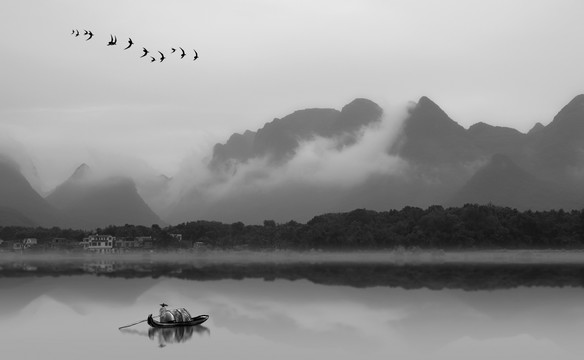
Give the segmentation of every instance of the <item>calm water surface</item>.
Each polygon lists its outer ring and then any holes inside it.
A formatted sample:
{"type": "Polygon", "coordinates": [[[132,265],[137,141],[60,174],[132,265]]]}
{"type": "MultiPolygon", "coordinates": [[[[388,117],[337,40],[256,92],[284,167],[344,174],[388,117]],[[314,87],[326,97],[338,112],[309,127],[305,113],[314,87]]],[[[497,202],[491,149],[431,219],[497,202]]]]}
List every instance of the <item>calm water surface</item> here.
{"type": "MultiPolygon", "coordinates": [[[[389,359],[581,359],[584,354],[584,292],[582,286],[516,286],[479,290],[451,287],[436,291],[423,286],[414,287],[377,285],[358,287],[328,280],[320,282],[313,278],[288,280],[279,275],[236,279],[225,276],[203,280],[154,275],[141,276],[125,271],[123,277],[111,275],[111,269],[102,266],[104,274],[92,268],[93,274],[38,275],[35,265],[19,264],[24,271],[14,273],[4,264],[0,279],[0,343],[3,359],[115,359],[119,358],[160,359],[208,358],[267,359],[389,359]],[[160,302],[189,309],[193,315],[209,313],[210,319],[202,326],[180,331],[155,332],[145,322],[121,331],[118,327],[143,319],[150,313],[157,313],[160,302]]],[[[317,278],[323,278],[325,274],[338,272],[325,267],[317,272],[317,278]]]]}

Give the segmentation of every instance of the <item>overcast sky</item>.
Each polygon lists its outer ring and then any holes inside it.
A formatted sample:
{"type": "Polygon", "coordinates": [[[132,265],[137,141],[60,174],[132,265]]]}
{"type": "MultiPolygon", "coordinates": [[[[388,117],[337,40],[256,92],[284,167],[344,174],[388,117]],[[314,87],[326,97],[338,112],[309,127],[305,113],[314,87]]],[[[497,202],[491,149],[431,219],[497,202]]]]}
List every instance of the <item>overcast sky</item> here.
{"type": "Polygon", "coordinates": [[[480,121],[527,131],[537,122],[547,123],[573,96],[584,92],[584,21],[584,2],[576,0],[438,0],[197,0],[84,1],[76,0],[3,0],[0,6],[0,85],[0,132],[20,142],[29,151],[47,187],[58,184],[78,165],[88,158],[114,154],[117,158],[135,158],[172,177],[187,156],[208,154],[213,143],[226,140],[231,133],[257,129],[275,117],[282,117],[293,111],[310,107],[340,108],[358,96],[368,98],[385,107],[398,106],[427,95],[465,128],[480,121]],[[157,61],[151,64],[150,57],[140,58],[142,46],[154,53],[157,61]],[[111,34],[118,36],[118,46],[106,46],[111,34]],[[187,55],[183,60],[170,47],[186,49],[187,55]],[[85,42],[84,29],[95,33],[92,39],[85,42]],[[136,44],[124,51],[129,36],[136,44]],[[81,30],[79,38],[71,35],[72,28],[81,30]],[[158,50],[168,58],[160,64],[158,50]],[[193,62],[194,48],[201,58],[193,62]]]}

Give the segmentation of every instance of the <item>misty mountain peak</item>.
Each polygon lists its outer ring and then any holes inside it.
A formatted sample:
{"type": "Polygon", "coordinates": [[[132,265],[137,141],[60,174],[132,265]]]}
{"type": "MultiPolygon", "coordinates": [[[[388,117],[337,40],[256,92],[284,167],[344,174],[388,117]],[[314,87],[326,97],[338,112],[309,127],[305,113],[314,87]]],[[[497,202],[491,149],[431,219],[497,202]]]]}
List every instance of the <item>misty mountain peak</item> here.
{"type": "Polygon", "coordinates": [[[558,115],[564,113],[570,113],[575,112],[584,111],[584,94],[579,94],[581,95],[578,95],[573,99],[566,105],[564,107],[560,112],[558,115]]]}
{"type": "Polygon", "coordinates": [[[446,115],[447,116],[445,112],[433,101],[427,97],[426,96],[422,96],[418,101],[417,105],[414,109],[414,111],[419,111],[434,112],[446,115]]]}
{"type": "Polygon", "coordinates": [[[421,97],[416,106],[410,111],[410,115],[405,121],[403,130],[405,141],[393,147],[391,151],[408,159],[426,163],[456,163],[476,159],[479,151],[472,142],[470,136],[464,128],[448,116],[440,107],[427,97],[421,97]]]}
{"type": "Polygon", "coordinates": [[[383,109],[379,105],[372,101],[367,99],[362,98],[358,98],[343,107],[341,111],[341,116],[358,119],[362,121],[369,121],[374,120],[380,118],[383,113],[383,109]]]}
{"type": "Polygon", "coordinates": [[[410,128],[414,128],[418,130],[429,131],[435,131],[433,130],[452,132],[452,131],[459,132],[463,132],[466,130],[447,115],[445,111],[441,109],[438,105],[427,97],[423,96],[419,100],[416,106],[411,110],[409,119],[408,119],[407,124],[410,128]]]}
{"type": "Polygon", "coordinates": [[[91,174],[91,169],[85,162],[78,167],[77,168],[71,176],[70,179],[75,180],[83,180],[88,178],[91,174]]]}
{"type": "Polygon", "coordinates": [[[528,134],[535,134],[541,132],[545,127],[542,123],[538,122],[528,131],[528,134]]]}
{"type": "Polygon", "coordinates": [[[577,96],[561,109],[559,113],[554,118],[548,127],[554,131],[559,131],[564,133],[567,135],[572,135],[571,132],[576,131],[584,131],[584,94],[582,94],[577,96]]]}

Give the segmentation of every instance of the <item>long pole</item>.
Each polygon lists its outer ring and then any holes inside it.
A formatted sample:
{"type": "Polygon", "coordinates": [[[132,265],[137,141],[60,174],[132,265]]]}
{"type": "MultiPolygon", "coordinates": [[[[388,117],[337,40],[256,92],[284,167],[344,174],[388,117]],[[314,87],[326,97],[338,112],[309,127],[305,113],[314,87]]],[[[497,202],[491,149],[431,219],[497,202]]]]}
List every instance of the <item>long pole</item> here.
{"type": "MultiPolygon", "coordinates": [[[[121,329],[133,326],[143,322],[147,321],[147,319],[143,320],[142,320],[135,323],[132,323],[132,324],[119,327],[118,329],[121,329]]],[[[160,316],[155,316],[152,318],[157,318],[160,316]]]]}

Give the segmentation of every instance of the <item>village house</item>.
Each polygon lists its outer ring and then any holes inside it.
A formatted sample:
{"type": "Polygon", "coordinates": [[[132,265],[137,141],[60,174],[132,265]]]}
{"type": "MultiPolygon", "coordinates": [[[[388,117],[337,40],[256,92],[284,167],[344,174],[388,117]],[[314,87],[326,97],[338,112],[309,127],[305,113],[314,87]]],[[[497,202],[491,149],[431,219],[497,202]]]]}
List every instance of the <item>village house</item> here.
{"type": "Polygon", "coordinates": [[[27,249],[32,247],[38,245],[38,240],[35,238],[24,238],[22,242],[22,247],[23,249],[27,249]]]}
{"type": "Polygon", "coordinates": [[[136,237],[135,240],[136,240],[140,243],[142,248],[149,249],[153,248],[153,240],[151,236],[145,236],[141,237],[136,237]]]}
{"type": "Polygon", "coordinates": [[[115,242],[115,248],[118,249],[123,250],[127,250],[141,248],[143,245],[141,241],[137,238],[129,239],[131,238],[118,238],[115,242]]]}
{"type": "Polygon", "coordinates": [[[169,234],[170,236],[180,242],[182,241],[182,234],[174,233],[173,234],[169,234]]]}
{"type": "Polygon", "coordinates": [[[93,234],[88,237],[83,239],[83,248],[90,251],[102,253],[113,252],[114,246],[114,242],[116,241],[116,237],[109,235],[105,235],[93,234]]]}

